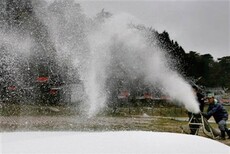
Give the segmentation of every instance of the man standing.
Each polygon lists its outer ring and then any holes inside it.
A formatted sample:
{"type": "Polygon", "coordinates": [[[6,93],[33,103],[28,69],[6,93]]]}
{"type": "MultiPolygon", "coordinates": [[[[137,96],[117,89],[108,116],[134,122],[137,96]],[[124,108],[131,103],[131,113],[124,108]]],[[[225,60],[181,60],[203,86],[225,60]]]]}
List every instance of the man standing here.
{"type": "MultiPolygon", "coordinates": [[[[202,95],[199,91],[198,87],[194,85],[192,86],[195,96],[196,94],[196,98],[199,104],[199,106],[200,112],[203,112],[204,108],[204,95],[202,95]]],[[[192,123],[199,123],[201,122],[201,118],[200,114],[196,114],[189,112],[188,111],[189,121],[192,123]]],[[[199,125],[193,124],[189,124],[190,130],[190,134],[194,135],[196,134],[198,129],[199,129],[199,125]]]]}
{"type": "Polygon", "coordinates": [[[203,113],[204,117],[206,117],[208,119],[212,116],[213,116],[221,132],[221,136],[220,137],[221,139],[225,139],[225,131],[228,135],[230,140],[230,130],[228,130],[226,122],[228,119],[228,114],[226,110],[221,103],[219,103],[217,99],[216,100],[213,93],[209,93],[207,96],[208,101],[209,105],[207,111],[207,113],[203,113]]]}

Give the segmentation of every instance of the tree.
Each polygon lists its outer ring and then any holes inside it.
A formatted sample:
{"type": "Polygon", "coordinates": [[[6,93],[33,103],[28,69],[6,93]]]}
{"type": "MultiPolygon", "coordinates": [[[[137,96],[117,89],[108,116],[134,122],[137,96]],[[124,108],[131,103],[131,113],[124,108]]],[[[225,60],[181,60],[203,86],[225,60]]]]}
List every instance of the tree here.
{"type": "Polygon", "coordinates": [[[219,63],[218,61],[220,68],[220,70],[218,74],[219,82],[219,84],[223,87],[230,88],[230,56],[227,56],[225,57],[220,58],[218,59],[219,63]]]}
{"type": "Polygon", "coordinates": [[[214,62],[213,57],[209,54],[203,54],[205,55],[201,55],[200,58],[200,63],[198,68],[197,68],[199,71],[202,77],[203,77],[201,81],[202,81],[205,83],[206,87],[207,85],[212,86],[215,84],[213,82],[212,84],[210,80],[211,74],[211,70],[213,67],[214,62]]]}
{"type": "Polygon", "coordinates": [[[104,10],[103,8],[101,11],[102,12],[97,13],[95,20],[101,23],[102,22],[103,22],[107,19],[111,17],[112,17],[112,13],[109,12],[104,10]]]}

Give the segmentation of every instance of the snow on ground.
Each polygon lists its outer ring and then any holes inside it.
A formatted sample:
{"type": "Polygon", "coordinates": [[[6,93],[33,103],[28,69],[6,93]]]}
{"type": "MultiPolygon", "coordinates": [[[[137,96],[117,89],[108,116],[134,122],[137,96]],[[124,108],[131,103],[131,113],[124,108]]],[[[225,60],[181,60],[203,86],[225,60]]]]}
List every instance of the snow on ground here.
{"type": "Polygon", "coordinates": [[[0,152],[3,154],[19,154],[17,153],[26,154],[85,154],[93,153],[102,154],[106,153],[111,154],[125,153],[136,154],[156,153],[161,154],[187,154],[185,153],[194,154],[230,154],[230,147],[214,140],[198,136],[188,135],[184,134],[152,132],[136,131],[123,131],[119,132],[22,132],[0,133],[0,152]]]}

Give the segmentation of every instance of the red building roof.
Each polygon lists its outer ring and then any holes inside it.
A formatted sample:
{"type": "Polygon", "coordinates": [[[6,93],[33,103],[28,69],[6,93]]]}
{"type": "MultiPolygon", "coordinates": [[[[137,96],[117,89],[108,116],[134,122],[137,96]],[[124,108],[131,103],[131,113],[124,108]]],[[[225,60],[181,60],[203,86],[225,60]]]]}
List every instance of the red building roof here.
{"type": "Polygon", "coordinates": [[[47,82],[49,79],[49,77],[39,77],[35,80],[38,82],[47,82]]]}

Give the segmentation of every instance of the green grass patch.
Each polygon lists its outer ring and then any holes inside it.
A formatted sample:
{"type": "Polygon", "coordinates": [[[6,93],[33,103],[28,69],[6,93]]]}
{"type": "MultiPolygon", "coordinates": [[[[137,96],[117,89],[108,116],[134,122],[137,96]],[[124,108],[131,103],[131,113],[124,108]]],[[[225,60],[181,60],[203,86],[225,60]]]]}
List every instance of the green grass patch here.
{"type": "Polygon", "coordinates": [[[10,103],[6,104],[2,104],[0,110],[0,115],[3,116],[45,116],[60,116],[58,115],[65,116],[78,114],[78,110],[76,106],[59,105],[53,106],[43,105],[23,104],[19,104],[10,103]]]}

